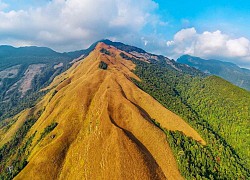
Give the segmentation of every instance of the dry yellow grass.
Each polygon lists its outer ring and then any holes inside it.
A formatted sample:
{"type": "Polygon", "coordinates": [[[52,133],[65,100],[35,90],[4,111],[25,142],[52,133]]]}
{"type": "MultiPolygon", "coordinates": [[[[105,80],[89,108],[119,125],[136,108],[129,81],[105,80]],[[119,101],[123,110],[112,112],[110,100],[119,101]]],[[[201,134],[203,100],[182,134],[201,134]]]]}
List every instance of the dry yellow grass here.
{"type": "MultiPolygon", "coordinates": [[[[11,140],[11,139],[16,132],[23,124],[27,119],[27,117],[28,117],[30,113],[30,109],[26,109],[28,110],[25,110],[20,113],[11,119],[13,120],[11,121],[15,120],[15,121],[7,131],[8,132],[0,132],[1,136],[0,137],[0,147],[10,140],[11,140]]],[[[11,123],[10,121],[9,123],[11,123]]]]}
{"type": "Polygon", "coordinates": [[[205,143],[196,131],[192,128],[179,117],[170,111],[166,109],[150,96],[135,86],[130,79],[131,77],[139,79],[130,71],[136,67],[131,61],[125,60],[119,56],[120,51],[103,43],[99,43],[94,51],[82,61],[79,62],[62,75],[56,78],[48,89],[53,89],[45,97],[39,106],[46,107],[42,115],[31,129],[29,135],[37,131],[34,141],[36,142],[43,130],[54,121],[58,122],[58,126],[43,140],[39,144],[33,143],[34,147],[29,158],[29,163],[15,179],[117,179],[183,179],[178,170],[176,162],[169,146],[166,140],[165,134],[150,121],[150,117],[161,123],[162,126],[170,130],[178,130],[200,142],[205,143]],[[108,64],[108,69],[104,70],[97,68],[101,60],[108,64]],[[112,52],[110,56],[100,53],[100,48],[105,48],[112,52]],[[52,98],[53,91],[58,91],[52,98]],[[52,133],[56,138],[51,138],[52,133]]]}

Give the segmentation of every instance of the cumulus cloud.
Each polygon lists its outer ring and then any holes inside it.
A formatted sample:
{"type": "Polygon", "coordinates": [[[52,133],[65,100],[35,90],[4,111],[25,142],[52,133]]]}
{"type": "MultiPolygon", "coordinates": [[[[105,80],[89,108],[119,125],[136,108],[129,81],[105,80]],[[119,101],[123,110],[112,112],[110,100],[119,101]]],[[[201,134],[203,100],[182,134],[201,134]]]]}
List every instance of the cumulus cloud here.
{"type": "Polygon", "coordinates": [[[175,34],[173,40],[165,42],[168,48],[168,51],[172,56],[177,57],[184,54],[188,54],[201,57],[203,58],[212,59],[212,58],[225,60],[233,62],[242,66],[250,67],[250,40],[244,37],[237,38],[233,38],[226,34],[224,34],[219,30],[212,32],[206,31],[202,33],[198,33],[195,28],[189,28],[181,30],[175,34]]]}
{"type": "MultiPolygon", "coordinates": [[[[1,9],[3,5],[0,0],[0,39],[1,43],[4,43],[16,45],[26,44],[35,45],[43,45],[52,47],[58,50],[68,50],[86,47],[95,41],[105,38],[124,40],[126,38],[128,42],[136,36],[146,24],[154,23],[157,18],[153,12],[158,6],[153,0],[139,0],[135,3],[131,0],[66,0],[51,0],[44,6],[30,8],[26,10],[14,10],[6,12],[1,9]]],[[[137,37],[138,41],[140,41],[140,37],[137,37]]],[[[158,24],[162,23],[160,20],[158,24]]]]}

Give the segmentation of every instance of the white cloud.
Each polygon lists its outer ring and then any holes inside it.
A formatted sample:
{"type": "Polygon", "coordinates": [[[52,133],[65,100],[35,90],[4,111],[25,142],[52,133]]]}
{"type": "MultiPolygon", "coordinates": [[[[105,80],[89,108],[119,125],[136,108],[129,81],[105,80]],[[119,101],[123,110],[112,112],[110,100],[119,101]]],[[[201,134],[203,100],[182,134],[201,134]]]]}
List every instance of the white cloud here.
{"type": "Polygon", "coordinates": [[[0,39],[1,43],[16,44],[20,44],[20,42],[28,42],[32,45],[43,45],[52,47],[58,50],[68,50],[86,47],[95,41],[104,38],[117,39],[122,40],[125,38],[137,35],[144,26],[151,23],[156,19],[155,17],[154,10],[159,6],[152,0],[139,0],[135,3],[131,0],[79,0],[53,0],[49,2],[44,6],[40,7],[32,8],[25,10],[12,11],[4,12],[1,8],[1,0],[0,1],[0,39]]]}
{"type": "Polygon", "coordinates": [[[0,1],[0,10],[3,10],[8,7],[8,4],[7,4],[1,0],[0,1]]]}
{"type": "Polygon", "coordinates": [[[250,42],[247,38],[243,37],[237,38],[233,38],[226,34],[224,34],[219,30],[212,32],[206,31],[202,33],[198,33],[195,28],[189,28],[187,29],[183,29],[176,33],[173,40],[167,41],[166,44],[168,47],[168,51],[172,56],[176,58],[181,55],[186,54],[197,56],[208,59],[215,58],[230,61],[243,66],[250,67],[250,42]]]}
{"type": "Polygon", "coordinates": [[[229,40],[226,43],[227,49],[228,49],[231,56],[240,56],[245,57],[249,56],[250,51],[249,47],[250,49],[250,41],[247,39],[243,37],[241,37],[241,38],[229,40]]]}
{"type": "Polygon", "coordinates": [[[176,33],[174,37],[175,42],[181,42],[192,39],[196,34],[196,32],[195,28],[191,28],[187,29],[183,29],[176,33]]]}

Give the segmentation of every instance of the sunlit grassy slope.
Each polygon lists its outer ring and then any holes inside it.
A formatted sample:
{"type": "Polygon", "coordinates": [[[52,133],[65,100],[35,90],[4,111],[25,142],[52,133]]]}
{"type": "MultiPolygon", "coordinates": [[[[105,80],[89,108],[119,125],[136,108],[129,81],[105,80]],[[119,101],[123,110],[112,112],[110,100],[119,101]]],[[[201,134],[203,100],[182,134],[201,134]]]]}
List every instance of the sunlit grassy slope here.
{"type": "MultiPolygon", "coordinates": [[[[161,124],[161,126],[169,130],[177,130],[205,145],[205,142],[198,133],[179,117],[165,108],[150,96],[138,88],[131,80],[131,78],[139,80],[131,71],[136,67],[133,63],[120,57],[121,51],[111,46],[108,46],[103,43],[99,43],[91,54],[83,60],[76,63],[67,71],[63,74],[57,77],[48,88],[50,91],[35,108],[37,112],[40,108],[43,112],[40,117],[26,135],[26,139],[31,136],[35,135],[29,148],[28,164],[25,167],[14,179],[167,179],[182,179],[174,157],[168,144],[164,133],[151,122],[152,118],[161,124]],[[45,130],[54,122],[59,124],[45,135],[45,130]],[[107,70],[98,68],[100,61],[105,62],[108,66],[107,70]],[[102,48],[107,49],[108,53],[101,53],[102,48]]],[[[19,123],[18,119],[15,123],[19,123]]]]}

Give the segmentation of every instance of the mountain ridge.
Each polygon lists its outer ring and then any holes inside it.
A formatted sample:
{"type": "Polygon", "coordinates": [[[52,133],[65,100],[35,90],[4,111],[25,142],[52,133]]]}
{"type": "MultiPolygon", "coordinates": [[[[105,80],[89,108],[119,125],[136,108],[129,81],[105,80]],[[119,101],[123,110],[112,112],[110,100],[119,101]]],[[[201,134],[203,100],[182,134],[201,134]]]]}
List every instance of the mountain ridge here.
{"type": "MultiPolygon", "coordinates": [[[[118,171],[113,168],[118,166],[128,166],[132,169],[138,169],[135,171],[126,173],[124,177],[147,177],[164,179],[167,177],[173,179],[181,177],[175,164],[171,151],[164,140],[164,134],[155,127],[149,120],[153,118],[160,122],[164,127],[172,129],[178,129],[196,138],[203,143],[205,142],[197,135],[191,135],[196,132],[186,124],[177,116],[161,107],[158,103],[140,90],[135,90],[136,86],[127,78],[132,77],[137,78],[129,71],[136,67],[127,60],[119,58],[120,52],[113,48],[103,44],[98,44],[95,50],[87,57],[83,61],[79,61],[76,68],[69,70],[67,79],[72,80],[66,80],[58,85],[56,89],[57,92],[50,101],[41,117],[34,126],[33,130],[30,135],[34,133],[37,128],[41,130],[49,124],[48,121],[55,121],[59,123],[54,131],[55,137],[51,141],[48,135],[44,140],[47,145],[42,147],[42,151],[38,151],[29,159],[29,163],[15,179],[21,179],[36,176],[46,178],[56,177],[63,178],[78,177],[95,178],[100,177],[104,178],[111,177],[123,178],[118,171]],[[119,134],[119,139],[123,139],[125,147],[129,148],[128,154],[132,153],[136,161],[130,162],[125,160],[127,156],[121,152],[123,158],[115,160],[114,163],[122,161],[122,164],[113,166],[111,162],[107,161],[105,167],[96,162],[91,162],[89,158],[95,154],[95,159],[99,158],[98,154],[103,154],[100,158],[109,155],[101,148],[97,148],[91,141],[102,146],[105,141],[102,137],[111,138],[111,142],[116,139],[114,135],[110,134],[106,134],[109,127],[119,134]],[[89,167],[73,165],[74,154],[72,153],[77,150],[80,142],[79,138],[83,138],[82,140],[92,151],[83,147],[82,151],[90,154],[81,158],[88,158],[80,161],[87,162],[89,167]],[[60,173],[60,166],[51,165],[46,154],[47,148],[50,155],[54,157],[58,157],[58,164],[64,145],[60,143],[63,142],[68,146],[67,155],[65,153],[64,164],[60,173]],[[69,112],[72,111],[72,106],[77,108],[81,104],[78,97],[74,96],[76,92],[81,97],[82,101],[88,103],[84,105],[82,114],[69,112]],[[46,169],[53,166],[59,174],[54,174],[45,170],[43,163],[39,160],[42,156],[46,164],[46,169]],[[108,64],[108,70],[102,70],[97,67],[101,60],[108,64]],[[70,109],[67,114],[63,113],[57,119],[58,110],[55,110],[56,107],[62,109],[70,109]],[[61,150],[53,152],[50,146],[54,146],[57,144],[61,144],[61,150]],[[165,114],[170,117],[162,118],[151,107],[157,108],[161,115],[165,114]],[[61,104],[60,101],[65,101],[64,96],[71,99],[66,101],[72,102],[70,106],[65,103],[61,104]],[[103,54],[99,51],[103,48],[107,49],[112,55],[103,54]],[[86,120],[82,122],[77,116],[86,114],[86,120]],[[94,89],[95,92],[91,101],[86,99],[90,97],[94,89]],[[79,173],[76,167],[86,167],[79,173]],[[84,130],[76,130],[83,124],[84,130]],[[154,105],[146,105],[143,101],[148,103],[152,102],[154,105]],[[63,115],[63,119],[72,119],[65,121],[59,120],[63,115]],[[97,117],[99,113],[104,113],[101,117],[97,117]],[[77,145],[70,138],[76,139],[77,145]],[[64,91],[72,93],[63,95],[64,91]],[[146,165],[140,164],[146,160],[146,165]],[[74,166],[74,169],[70,170],[68,168],[74,166]],[[82,84],[78,82],[85,82],[88,84],[82,84]],[[158,146],[157,151],[153,147],[158,146]],[[87,97],[85,93],[90,93],[87,97]],[[78,138],[73,138],[76,134],[78,138]],[[74,143],[70,146],[66,144],[74,143]],[[151,138],[147,137],[150,133],[151,138]],[[88,173],[83,175],[86,170],[88,173]],[[100,111],[99,108],[105,108],[100,111]],[[45,123],[46,116],[48,118],[45,123]],[[113,169],[113,173],[109,170],[113,169]],[[140,158],[143,154],[143,159],[140,158]],[[71,159],[66,158],[71,156],[71,159]],[[88,138],[92,139],[90,142],[88,138]],[[64,126],[64,132],[62,131],[64,126]]],[[[110,149],[107,151],[112,154],[117,154],[117,152],[110,149]]],[[[111,159],[116,158],[107,156],[107,159],[111,159]]],[[[122,144],[119,141],[115,144],[122,144]]]]}
{"type": "MultiPolygon", "coordinates": [[[[101,178],[114,177],[118,179],[124,179],[136,177],[140,178],[163,179],[223,178],[229,178],[237,172],[237,177],[247,177],[248,171],[243,165],[244,161],[238,155],[232,147],[228,145],[220,131],[216,130],[216,124],[222,129],[227,127],[225,123],[218,121],[213,123],[206,114],[211,114],[206,104],[215,109],[218,104],[213,105],[214,95],[218,90],[217,85],[225,90],[230,89],[235,96],[236,100],[229,100],[228,103],[238,103],[238,94],[242,93],[247,99],[247,92],[242,89],[238,89],[222,79],[212,76],[208,77],[198,70],[182,64],[177,63],[165,57],[143,52],[130,51],[129,46],[119,43],[120,49],[102,42],[98,42],[88,55],[84,55],[72,64],[68,70],[56,76],[49,86],[42,90],[47,93],[38,103],[14,117],[5,120],[0,126],[0,144],[4,144],[0,151],[0,158],[1,162],[0,171],[4,172],[3,167],[13,167],[13,175],[17,179],[33,178],[33,177],[50,179],[81,178],[101,178]],[[198,99],[193,99],[194,95],[198,99]]],[[[240,116],[244,108],[247,112],[248,104],[244,101],[243,107],[235,110],[240,116]]],[[[215,117],[226,118],[215,111],[215,117]]],[[[223,112],[223,105],[220,105],[219,112],[223,112]]],[[[237,128],[242,126],[232,123],[233,126],[237,128]]],[[[229,135],[229,142],[235,136],[229,135]]],[[[238,119],[228,119],[238,123],[238,119]]],[[[231,134],[235,132],[232,127],[231,134]]]]}
{"type": "Polygon", "coordinates": [[[230,62],[226,62],[218,60],[206,60],[201,58],[188,55],[184,55],[177,59],[177,62],[189,65],[190,66],[194,67],[204,72],[204,73],[216,75],[240,87],[245,89],[250,90],[250,70],[245,68],[241,68],[235,64],[230,62]]]}

